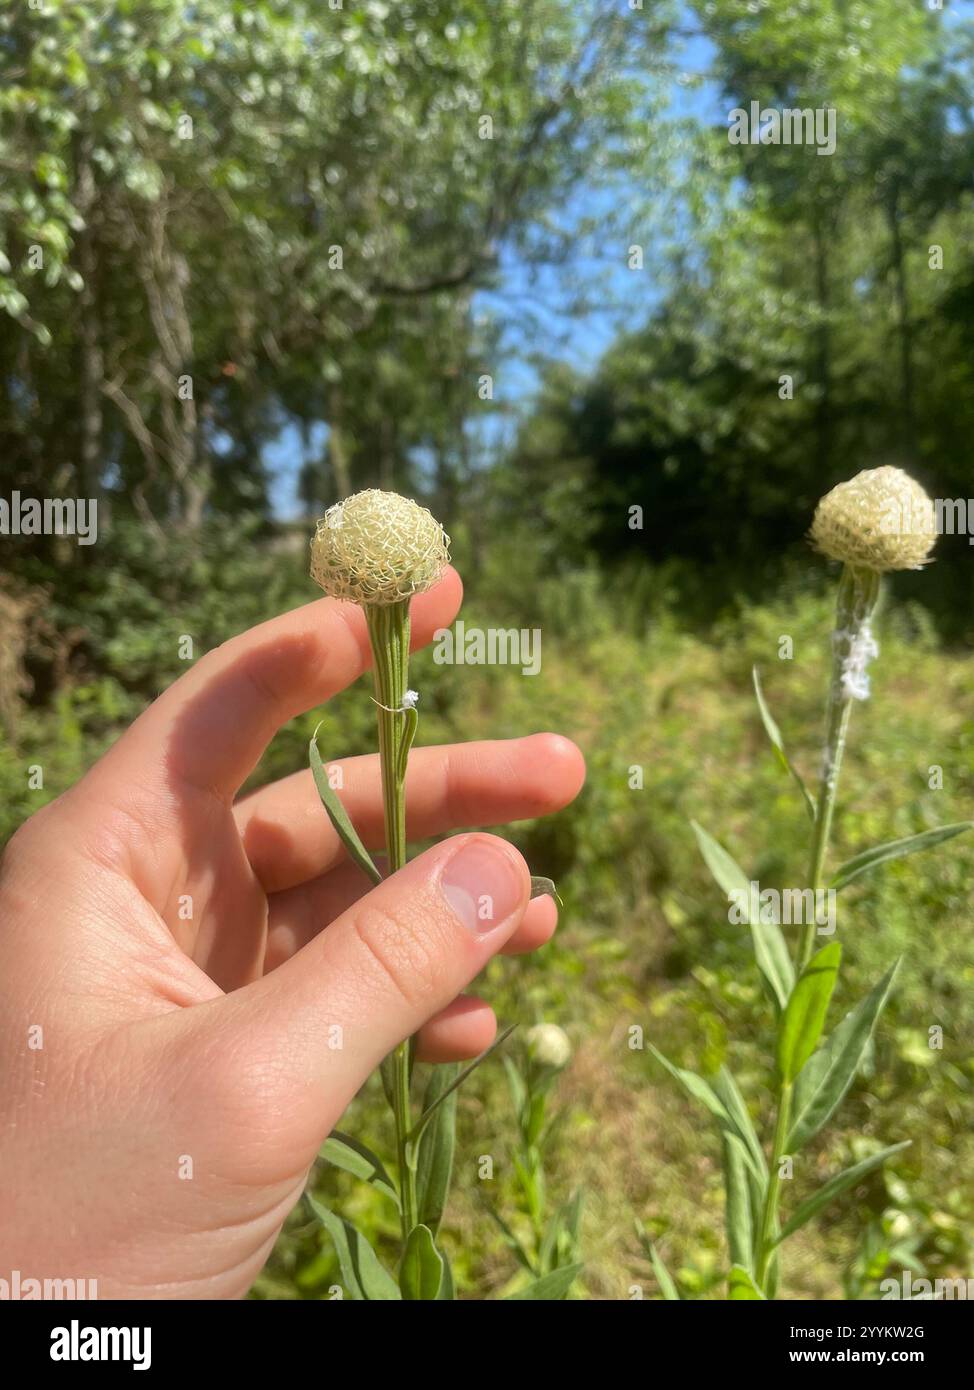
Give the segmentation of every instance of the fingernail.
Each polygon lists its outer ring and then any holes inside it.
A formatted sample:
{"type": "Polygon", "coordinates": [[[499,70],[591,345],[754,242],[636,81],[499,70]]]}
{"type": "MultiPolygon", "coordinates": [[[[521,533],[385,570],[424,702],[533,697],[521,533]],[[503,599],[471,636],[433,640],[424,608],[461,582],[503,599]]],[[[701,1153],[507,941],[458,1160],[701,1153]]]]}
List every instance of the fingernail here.
{"type": "Polygon", "coordinates": [[[441,891],[466,928],[477,935],[484,935],[501,925],[519,907],[522,897],[522,877],[515,858],[503,845],[491,839],[477,838],[469,841],[450,858],[441,872],[441,891]]]}

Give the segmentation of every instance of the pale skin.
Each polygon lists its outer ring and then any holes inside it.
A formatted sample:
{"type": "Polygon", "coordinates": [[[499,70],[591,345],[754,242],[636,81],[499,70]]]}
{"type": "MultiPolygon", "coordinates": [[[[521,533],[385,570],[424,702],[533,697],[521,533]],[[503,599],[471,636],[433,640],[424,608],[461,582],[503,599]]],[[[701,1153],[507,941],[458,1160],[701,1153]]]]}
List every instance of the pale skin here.
{"type": "MultiPolygon", "coordinates": [[[[489,1004],[461,993],[495,954],[532,951],[556,928],[554,903],[529,897],[529,869],[512,845],[483,833],[451,835],[374,890],[346,857],[305,771],[236,800],[276,729],[354,682],[371,664],[365,624],[359,609],[325,598],[245,633],[204,657],[149,708],[75,787],[32,817],[10,841],[0,865],[0,1269],[28,1276],[97,1279],[101,1298],[222,1298],[243,1296],[261,1268],[324,1139],[381,1058],[414,1033],[424,1060],[470,1058],[492,1042],[497,1024],[489,1004]]],[[[556,811],[577,795],[585,773],[580,753],[566,738],[541,733],[524,739],[416,749],[411,756],[406,788],[410,838],[419,840],[469,825],[499,824],[556,811]]],[[[343,800],[368,847],[382,849],[382,806],[377,758],[344,761],[343,800]]],[[[422,646],[454,619],[462,595],[458,577],[449,569],[435,589],[413,602],[413,646],[422,646]]]]}

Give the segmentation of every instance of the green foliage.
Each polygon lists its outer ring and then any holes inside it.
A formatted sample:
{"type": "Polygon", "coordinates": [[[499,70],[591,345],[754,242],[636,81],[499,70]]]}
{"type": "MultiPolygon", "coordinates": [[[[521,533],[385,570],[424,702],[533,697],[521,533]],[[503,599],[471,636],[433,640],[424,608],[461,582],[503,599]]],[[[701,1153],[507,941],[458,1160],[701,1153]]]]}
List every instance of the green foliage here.
{"type": "Polygon", "coordinates": [[[452,1176],[456,1135],[457,1089],[450,1090],[459,1075],[459,1065],[455,1064],[439,1064],[432,1068],[422,1104],[422,1113],[433,1111],[433,1118],[424,1132],[420,1144],[417,1168],[418,1215],[421,1222],[436,1236],[446,1203],[452,1176]],[[442,1107],[436,1103],[445,1092],[446,1096],[442,1107]]]}
{"type": "Polygon", "coordinates": [[[895,1154],[908,1147],[911,1141],[907,1140],[878,1151],[837,1175],[797,1208],[782,1229],[777,1238],[780,1243],[804,1225],[834,1198],[861,1180],[895,1154]]]}
{"type": "Polygon", "coordinates": [[[880,1014],[889,996],[900,962],[896,961],[876,986],[837,1027],[822,1048],[808,1059],[797,1075],[792,1122],[786,1145],[789,1152],[798,1152],[827,1122],[849,1089],[862,1065],[880,1014]]]}
{"type": "Polygon", "coordinates": [[[344,845],[349,857],[358,865],[373,884],[381,883],[382,876],[356,831],[336,791],[332,788],[317,746],[317,726],[309,744],[309,761],[315,784],[325,810],[333,827],[344,845]]]}
{"type": "Polygon", "coordinates": [[[440,1295],[444,1274],[444,1262],[435,1246],[432,1233],[425,1225],[419,1224],[413,1228],[407,1241],[400,1269],[399,1281],[403,1299],[409,1301],[436,1301],[440,1295]]]}
{"type": "Polygon", "coordinates": [[[785,1009],[794,984],[794,970],[780,927],[773,921],[765,920],[762,913],[753,911],[750,905],[750,881],[726,850],[694,821],[693,829],[705,861],[719,886],[735,902],[745,921],[750,925],[756,960],[761,973],[771,990],[779,1008],[785,1009]]]}
{"type": "Polygon", "coordinates": [[[793,1083],[813,1053],[821,1036],[829,1003],[836,983],[841,955],[840,943],[829,943],[814,956],[795,983],[781,1019],[778,1034],[777,1063],[780,1076],[786,1084],[793,1083]]]}

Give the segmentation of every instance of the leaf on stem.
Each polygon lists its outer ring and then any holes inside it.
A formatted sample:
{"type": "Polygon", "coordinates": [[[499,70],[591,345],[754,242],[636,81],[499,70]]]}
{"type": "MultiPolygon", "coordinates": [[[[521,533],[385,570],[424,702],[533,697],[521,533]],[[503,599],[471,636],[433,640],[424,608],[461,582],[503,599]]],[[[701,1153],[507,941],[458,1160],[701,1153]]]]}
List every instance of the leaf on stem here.
{"type": "Polygon", "coordinates": [[[968,821],[939,827],[897,840],[891,841],[863,852],[849,860],[836,871],[829,885],[833,890],[839,890],[879,864],[930,848],[974,827],[974,822],[968,821]]]}
{"type": "Polygon", "coordinates": [[[725,1108],[737,1135],[745,1146],[751,1161],[749,1167],[762,1184],[767,1180],[767,1166],[765,1156],[745,1102],[732,1075],[726,1066],[722,1066],[714,1083],[714,1090],[725,1108]]]}
{"type": "Polygon", "coordinates": [[[514,1301],[535,1300],[554,1301],[563,1299],[583,1267],[579,1262],[553,1271],[520,1290],[507,1296],[503,1301],[514,1301]]]}
{"type": "Polygon", "coordinates": [[[695,1100],[699,1100],[717,1120],[722,1134],[735,1136],[740,1142],[749,1178],[752,1206],[757,1207],[763,1202],[767,1181],[767,1163],[746,1107],[732,1076],[726,1068],[722,1068],[713,1087],[696,1073],[675,1066],[651,1044],[650,1052],[695,1100]]]}
{"type": "Polygon", "coordinates": [[[681,1301],[677,1287],[665,1264],[641,1222],[636,1221],[636,1232],[652,1268],[664,1301],[681,1301]]]}
{"type": "Polygon", "coordinates": [[[497,1226],[505,1243],[525,1269],[532,1274],[536,1273],[535,1265],[523,1244],[502,1217],[486,1198],[480,1198],[484,1209],[497,1226]]]}
{"type": "Polygon", "coordinates": [[[539,1250],[539,1266],[544,1269],[552,1265],[558,1253],[559,1240],[563,1235],[572,1259],[578,1252],[578,1248],[584,1197],[584,1189],[579,1189],[558,1208],[547,1224],[539,1250]]]}
{"type": "Polygon", "coordinates": [[[357,1301],[392,1301],[401,1299],[400,1290],[395,1281],[381,1263],[366,1237],[351,1224],[325,1207],[311,1192],[306,1194],[311,1210],[325,1227],[335,1246],[343,1279],[347,1287],[348,1296],[357,1301]]]}
{"type": "Polygon", "coordinates": [[[797,1078],[794,1097],[794,1120],[787,1142],[788,1151],[795,1154],[826,1124],[848,1091],[858,1071],[880,1015],[890,994],[900,962],[898,958],[870,993],[839,1024],[821,1049],[811,1057],[797,1078]]]}
{"type": "Polygon", "coordinates": [[[324,807],[335,830],[351,858],[376,885],[382,881],[382,876],[357,833],[335,790],[331,787],[317,747],[317,727],[309,743],[309,760],[315,784],[324,807]]]}
{"type": "Polygon", "coordinates": [[[779,762],[783,769],[789,773],[795,781],[803,797],[808,815],[814,824],[816,816],[815,803],[801,775],[786,753],[782,736],[779,727],[771,714],[764,697],[756,665],[752,670],[753,685],[758,706],[763,725],[779,762]]]}
{"type": "Polygon", "coordinates": [[[847,1169],[834,1177],[807,1200],[799,1206],[777,1236],[776,1244],[784,1240],[809,1221],[813,1216],[833,1199],[883,1164],[888,1158],[909,1146],[912,1141],[907,1140],[879,1151],[847,1169]]]}
{"type": "Polygon", "coordinates": [[[528,1095],[526,1082],[513,1059],[506,1054],[502,1059],[513,1104],[520,1124],[527,1102],[528,1095]]]}
{"type": "Polygon", "coordinates": [[[443,1252],[439,1252],[443,1263],[442,1281],[437,1296],[437,1301],[455,1301],[456,1297],[455,1286],[451,1265],[448,1256],[443,1252]]]}
{"type": "Polygon", "coordinates": [[[702,855],[714,879],[728,897],[736,898],[750,925],[755,955],[759,969],[769,985],[780,1010],[785,1008],[794,982],[794,969],[786,943],[778,924],[761,922],[760,913],[752,914],[750,910],[750,883],[739,866],[726,850],[695,821],[691,821],[702,855]]]}
{"type": "Polygon", "coordinates": [[[724,1105],[706,1081],[695,1073],[675,1066],[651,1044],[649,1050],[660,1063],[684,1088],[693,1098],[701,1102],[720,1122],[723,1127],[733,1128],[732,1120],[724,1105]]]}
{"type": "Polygon", "coordinates": [[[409,707],[402,712],[404,721],[402,736],[399,749],[396,773],[397,780],[401,785],[405,780],[408,764],[408,757],[416,734],[418,723],[418,713],[415,707],[409,707]]]}
{"type": "Polygon", "coordinates": [[[406,1301],[438,1301],[443,1281],[444,1261],[435,1246],[432,1234],[426,1225],[419,1224],[410,1232],[401,1263],[399,1281],[402,1299],[406,1301]]]}
{"type": "Polygon", "coordinates": [[[381,1161],[364,1143],[336,1129],[326,1140],[319,1153],[320,1158],[376,1187],[393,1201],[400,1208],[400,1199],[394,1183],[381,1161]]]}
{"type": "Polygon", "coordinates": [[[435,1110],[433,1118],[420,1139],[417,1169],[417,1218],[436,1237],[449,1191],[455,1149],[457,1092],[452,1090],[442,1106],[435,1106],[440,1094],[446,1091],[456,1079],[459,1068],[457,1063],[434,1065],[424,1096],[423,1111],[435,1110]]]}
{"type": "Polygon", "coordinates": [[[782,1082],[791,1085],[814,1051],[821,1036],[828,1008],[835,985],[841,957],[841,944],[832,941],[814,955],[797,982],[785,1008],[778,1033],[777,1062],[782,1082]]]}
{"type": "Polygon", "coordinates": [[[760,1289],[747,1269],[741,1266],[736,1265],[731,1268],[729,1276],[729,1299],[735,1301],[747,1300],[752,1301],[766,1301],[765,1295],[760,1289]]]}
{"type": "Polygon", "coordinates": [[[409,1144],[415,1146],[433,1115],[444,1102],[459,1088],[475,1069],[481,1065],[488,1057],[502,1045],[518,1025],[512,1024],[499,1035],[490,1047],[469,1063],[424,1111],[415,1125],[406,1137],[409,1144]]]}
{"type": "Polygon", "coordinates": [[[748,1175],[749,1156],[742,1141],[734,1134],[724,1130],[722,1138],[722,1150],[725,1191],[725,1220],[729,1252],[733,1265],[752,1269],[754,1238],[753,1222],[748,1175]]]}

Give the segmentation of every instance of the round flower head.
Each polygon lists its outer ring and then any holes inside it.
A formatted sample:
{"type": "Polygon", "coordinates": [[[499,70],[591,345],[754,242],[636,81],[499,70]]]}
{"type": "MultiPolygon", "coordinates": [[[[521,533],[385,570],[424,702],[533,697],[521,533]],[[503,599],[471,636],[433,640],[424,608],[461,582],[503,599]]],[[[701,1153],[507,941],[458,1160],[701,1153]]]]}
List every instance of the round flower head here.
{"type": "Polygon", "coordinates": [[[936,523],[933,503],[922,487],[903,471],[890,465],[862,471],[850,480],[836,486],[819,501],[809,537],[819,552],[850,565],[879,572],[920,568],[927,560],[936,538],[936,523]]]}
{"type": "Polygon", "coordinates": [[[311,543],[311,577],[329,595],[364,605],[381,606],[402,602],[433,587],[449,560],[449,537],[427,509],[398,494],[371,489],[353,495],[329,508],[319,523],[311,543]]]}
{"type": "Polygon", "coordinates": [[[558,1025],[542,1023],[534,1026],[527,1031],[526,1038],[528,1053],[532,1061],[541,1066],[560,1070],[567,1065],[572,1055],[571,1043],[566,1033],[558,1025]]]}

